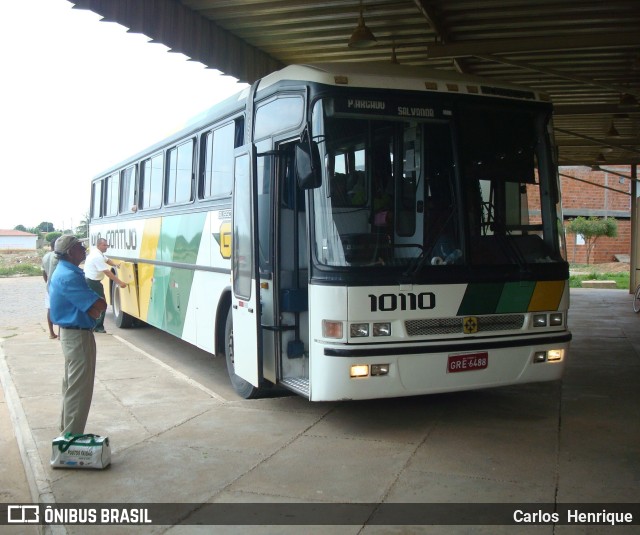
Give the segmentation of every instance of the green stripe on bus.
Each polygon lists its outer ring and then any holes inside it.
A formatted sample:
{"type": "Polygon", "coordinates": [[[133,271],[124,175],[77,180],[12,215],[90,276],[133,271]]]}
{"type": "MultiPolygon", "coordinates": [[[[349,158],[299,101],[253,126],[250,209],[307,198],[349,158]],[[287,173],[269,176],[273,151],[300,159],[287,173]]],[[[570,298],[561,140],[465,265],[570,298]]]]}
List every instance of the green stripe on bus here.
{"type": "Polygon", "coordinates": [[[157,265],[154,270],[153,277],[153,283],[151,288],[147,322],[152,325],[164,330],[164,318],[166,291],[168,285],[169,275],[169,268],[161,265],[157,265]]]}
{"type": "MultiPolygon", "coordinates": [[[[149,323],[158,326],[174,335],[181,337],[183,331],[195,270],[163,266],[156,266],[149,313],[149,323]]],[[[207,213],[200,213],[163,218],[158,245],[157,258],[164,262],[173,262],[194,265],[197,259],[207,213]]]]}
{"type": "Polygon", "coordinates": [[[536,287],[536,281],[522,281],[518,282],[511,282],[505,283],[502,293],[495,312],[499,314],[512,313],[523,313],[527,311],[531,298],[536,287]]]}
{"type": "Polygon", "coordinates": [[[504,283],[472,283],[468,285],[458,311],[457,315],[461,316],[490,314],[495,313],[503,291],[504,283]]]}

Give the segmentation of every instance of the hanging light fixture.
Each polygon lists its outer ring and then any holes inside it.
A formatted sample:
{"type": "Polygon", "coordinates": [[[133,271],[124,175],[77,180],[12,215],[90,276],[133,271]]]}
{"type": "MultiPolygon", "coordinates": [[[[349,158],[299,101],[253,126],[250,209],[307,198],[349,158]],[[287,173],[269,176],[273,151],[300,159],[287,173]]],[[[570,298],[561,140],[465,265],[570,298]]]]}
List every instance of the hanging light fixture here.
{"type": "Polygon", "coordinates": [[[391,63],[398,64],[399,64],[399,62],[396,55],[396,50],[395,43],[392,47],[391,63]]]}
{"type": "Polygon", "coordinates": [[[360,2],[360,11],[357,26],[350,38],[348,44],[349,48],[364,48],[372,46],[377,42],[377,40],[371,31],[364,22],[362,0],[360,2]]]}
{"type": "Polygon", "coordinates": [[[603,153],[599,153],[595,161],[597,165],[598,164],[602,164],[606,163],[606,159],[603,153]]]}
{"type": "Polygon", "coordinates": [[[612,119],[608,132],[607,131],[606,137],[611,138],[617,138],[621,136],[615,127],[613,120],[612,119]]]}

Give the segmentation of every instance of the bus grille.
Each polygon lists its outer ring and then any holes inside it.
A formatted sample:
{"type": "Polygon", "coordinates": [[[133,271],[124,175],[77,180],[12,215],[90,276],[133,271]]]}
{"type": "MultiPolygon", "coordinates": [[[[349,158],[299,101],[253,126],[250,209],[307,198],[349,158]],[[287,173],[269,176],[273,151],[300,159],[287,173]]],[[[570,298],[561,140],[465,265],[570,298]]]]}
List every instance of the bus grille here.
{"type": "MultiPolygon", "coordinates": [[[[454,318],[447,318],[416,320],[409,320],[404,323],[408,336],[429,336],[451,334],[459,334],[463,333],[463,317],[458,317],[454,318]]],[[[477,317],[478,323],[478,333],[487,332],[517,330],[523,327],[525,316],[522,314],[513,314],[511,315],[489,316],[483,316],[477,317]]]]}
{"type": "Polygon", "coordinates": [[[503,331],[521,329],[524,323],[524,314],[515,314],[513,315],[492,316],[480,317],[478,319],[479,326],[478,331],[503,331]]]}
{"type": "Polygon", "coordinates": [[[405,327],[409,336],[441,335],[444,334],[461,333],[463,324],[462,318],[445,318],[443,319],[413,320],[409,320],[405,322],[405,327]]]}

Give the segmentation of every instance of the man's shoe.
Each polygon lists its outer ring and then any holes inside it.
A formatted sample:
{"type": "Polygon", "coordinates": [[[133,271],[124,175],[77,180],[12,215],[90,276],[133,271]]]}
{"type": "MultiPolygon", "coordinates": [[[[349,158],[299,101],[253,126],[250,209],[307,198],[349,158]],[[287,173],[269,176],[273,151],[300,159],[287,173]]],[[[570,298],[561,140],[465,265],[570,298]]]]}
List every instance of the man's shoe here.
{"type": "Polygon", "coordinates": [[[94,333],[106,333],[106,330],[103,328],[96,328],[95,330],[94,328],[94,333]]]}

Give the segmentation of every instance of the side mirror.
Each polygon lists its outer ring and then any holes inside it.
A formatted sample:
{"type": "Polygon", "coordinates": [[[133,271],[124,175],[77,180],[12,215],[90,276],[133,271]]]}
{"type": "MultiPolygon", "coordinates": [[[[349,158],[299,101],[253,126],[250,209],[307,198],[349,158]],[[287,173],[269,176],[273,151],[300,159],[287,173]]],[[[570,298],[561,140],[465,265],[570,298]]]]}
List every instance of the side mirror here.
{"type": "Polygon", "coordinates": [[[295,146],[295,165],[298,184],[301,189],[305,190],[319,188],[322,182],[321,164],[318,146],[316,142],[312,141],[302,141],[295,146]]]}

